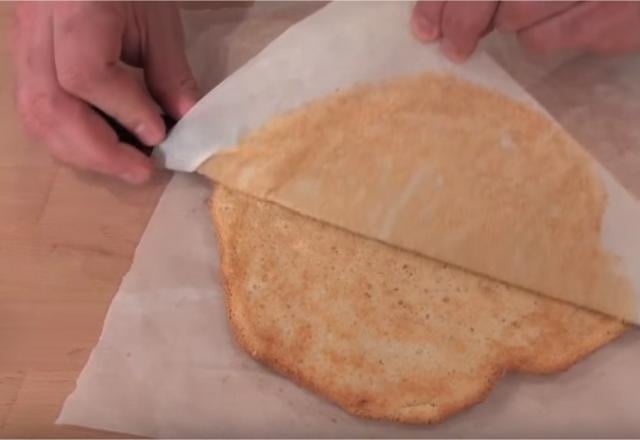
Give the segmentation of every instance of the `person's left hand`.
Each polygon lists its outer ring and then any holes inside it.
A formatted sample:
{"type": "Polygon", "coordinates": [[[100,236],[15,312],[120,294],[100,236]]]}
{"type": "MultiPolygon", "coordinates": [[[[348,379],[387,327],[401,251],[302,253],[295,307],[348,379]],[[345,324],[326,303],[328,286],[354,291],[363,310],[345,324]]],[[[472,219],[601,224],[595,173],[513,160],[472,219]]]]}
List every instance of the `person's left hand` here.
{"type": "Polygon", "coordinates": [[[13,51],[16,69],[16,104],[27,132],[44,143],[53,157],[65,164],[113,176],[133,184],[146,182],[153,173],[154,165],[150,159],[119,139],[116,133],[94,108],[112,117],[147,146],[156,145],[166,137],[166,130],[158,104],[175,119],[181,118],[197,101],[197,87],[184,51],[182,24],[177,6],[168,2],[114,2],[85,1],[81,2],[23,2],[16,5],[13,51]],[[144,83],[133,72],[135,66],[144,77],[144,83]]]}

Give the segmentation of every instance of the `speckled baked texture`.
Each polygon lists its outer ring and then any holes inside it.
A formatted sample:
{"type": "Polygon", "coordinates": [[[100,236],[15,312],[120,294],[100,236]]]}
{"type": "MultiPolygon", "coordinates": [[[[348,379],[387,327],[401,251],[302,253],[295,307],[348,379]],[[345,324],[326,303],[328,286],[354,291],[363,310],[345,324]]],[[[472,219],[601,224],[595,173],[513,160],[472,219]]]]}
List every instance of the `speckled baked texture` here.
{"type": "Polygon", "coordinates": [[[623,323],[567,304],[535,295],[360,236],[308,219],[286,209],[218,187],[210,204],[217,231],[230,322],[240,344],[255,358],[331,400],[356,416],[412,423],[436,423],[484,399],[502,375],[509,371],[542,374],[562,371],[624,332],[623,323]]]}

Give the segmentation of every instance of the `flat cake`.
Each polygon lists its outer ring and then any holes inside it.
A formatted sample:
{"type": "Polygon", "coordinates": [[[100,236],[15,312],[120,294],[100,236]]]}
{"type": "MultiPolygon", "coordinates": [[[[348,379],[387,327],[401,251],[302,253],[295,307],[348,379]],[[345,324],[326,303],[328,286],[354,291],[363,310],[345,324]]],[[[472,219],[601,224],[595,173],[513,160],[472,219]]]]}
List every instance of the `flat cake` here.
{"type": "Polygon", "coordinates": [[[623,333],[627,327],[618,320],[500,283],[413,253],[307,218],[280,206],[220,187],[216,188],[210,206],[218,237],[230,324],[241,346],[258,360],[341,406],[350,413],[362,417],[423,424],[438,422],[484,399],[499,379],[509,371],[537,374],[559,373],[623,333]]]}

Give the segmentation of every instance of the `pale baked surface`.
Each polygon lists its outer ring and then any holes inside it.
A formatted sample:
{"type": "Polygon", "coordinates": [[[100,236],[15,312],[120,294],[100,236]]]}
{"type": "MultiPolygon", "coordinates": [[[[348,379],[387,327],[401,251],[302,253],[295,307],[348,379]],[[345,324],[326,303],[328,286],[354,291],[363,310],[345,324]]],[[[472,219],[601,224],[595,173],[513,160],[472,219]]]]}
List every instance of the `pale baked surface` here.
{"type": "Polygon", "coordinates": [[[522,287],[633,322],[636,316],[635,294],[616,257],[603,247],[602,230],[608,195],[596,171],[595,164],[580,145],[555,122],[539,110],[497,92],[450,75],[427,73],[412,77],[403,77],[359,86],[326,96],[269,121],[243,138],[236,148],[215,155],[199,170],[228,187],[273,202],[308,216],[362,235],[522,287]]]}
{"type": "Polygon", "coordinates": [[[291,211],[220,187],[215,192],[210,206],[218,234],[230,323],[241,346],[257,359],[329,399],[354,415],[412,423],[435,423],[483,399],[506,371],[544,374],[562,371],[624,332],[625,326],[619,321],[468,273],[435,261],[373,241],[299,215],[291,211]]]}

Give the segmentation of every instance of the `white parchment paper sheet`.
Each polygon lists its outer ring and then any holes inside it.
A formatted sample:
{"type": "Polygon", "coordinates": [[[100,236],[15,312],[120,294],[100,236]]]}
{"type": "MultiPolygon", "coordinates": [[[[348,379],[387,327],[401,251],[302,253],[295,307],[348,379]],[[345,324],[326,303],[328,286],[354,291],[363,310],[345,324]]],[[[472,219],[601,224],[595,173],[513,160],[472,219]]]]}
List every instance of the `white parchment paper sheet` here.
{"type": "MultiPolygon", "coordinates": [[[[219,279],[214,236],[205,203],[210,191],[209,184],[197,176],[178,175],[169,184],[140,243],[131,268],[113,302],[106,319],[102,335],[61,414],[59,422],[146,436],[165,437],[503,437],[612,437],[640,435],[640,332],[634,331],[601,350],[566,373],[549,377],[508,376],[500,383],[486,402],[435,427],[411,427],[354,419],[331,404],[258,365],[236,346],[227,324],[219,279]]],[[[625,123],[617,112],[632,115],[640,98],[637,63],[626,60],[590,65],[591,60],[579,58],[536,65],[536,69],[527,68],[529,60],[508,55],[514,52],[508,41],[492,38],[494,53],[543,105],[589,148],[597,145],[595,153],[631,189],[640,194],[640,153],[632,147],[640,144],[640,130],[631,118],[625,123]],[[595,73],[579,77],[584,67],[595,73]],[[606,105],[607,115],[596,110],[606,105]]],[[[236,7],[222,11],[190,13],[186,15],[192,60],[198,76],[210,87],[255,53],[283,29],[316,7],[310,4],[257,4],[249,9],[236,7]]]]}

